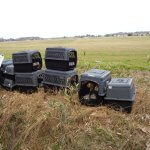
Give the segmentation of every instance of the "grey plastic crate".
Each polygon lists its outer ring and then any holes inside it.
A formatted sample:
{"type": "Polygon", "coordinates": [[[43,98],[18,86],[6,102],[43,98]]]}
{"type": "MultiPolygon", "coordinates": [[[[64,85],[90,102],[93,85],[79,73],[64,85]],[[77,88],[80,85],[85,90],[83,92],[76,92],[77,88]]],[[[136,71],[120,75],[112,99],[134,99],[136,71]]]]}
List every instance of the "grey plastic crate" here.
{"type": "Polygon", "coordinates": [[[26,50],[28,51],[23,51],[15,53],[12,55],[14,67],[15,72],[21,72],[19,73],[24,72],[22,73],[27,72],[28,72],[28,73],[36,71],[41,69],[42,67],[42,60],[40,52],[39,52],[35,50],[26,50]]]}
{"type": "Polygon", "coordinates": [[[3,75],[4,79],[8,79],[14,81],[15,81],[15,77],[14,66],[12,65],[7,65],[5,68],[4,72],[3,70],[3,75]]]}
{"type": "Polygon", "coordinates": [[[106,93],[107,89],[107,85],[108,83],[111,79],[111,73],[110,71],[102,70],[94,69],[92,69],[82,74],[81,75],[79,85],[79,94],[82,89],[82,84],[84,84],[84,82],[92,82],[98,85],[98,95],[100,96],[104,96],[106,93]]]}
{"type": "Polygon", "coordinates": [[[1,67],[3,67],[1,72],[0,70],[0,83],[4,86],[9,87],[9,85],[11,89],[14,85],[15,78],[14,67],[11,62],[4,62],[3,66],[1,67]]]}
{"type": "Polygon", "coordinates": [[[10,89],[14,88],[15,86],[15,81],[5,78],[2,85],[5,87],[9,88],[10,89]]]}
{"type": "Polygon", "coordinates": [[[26,86],[37,87],[39,84],[39,79],[41,76],[43,72],[43,70],[39,70],[31,73],[15,73],[15,84],[18,86],[26,86]]]}
{"type": "Polygon", "coordinates": [[[49,59],[60,60],[64,60],[69,61],[70,58],[78,57],[75,55],[73,55],[75,54],[71,52],[75,52],[77,51],[73,48],[69,48],[57,47],[48,47],[50,48],[46,48],[45,59],[49,59]]]}
{"type": "Polygon", "coordinates": [[[14,65],[7,65],[4,70],[3,72],[4,74],[13,75],[15,74],[14,69],[14,65]]]}
{"type": "Polygon", "coordinates": [[[119,100],[120,102],[120,100],[123,101],[134,101],[135,97],[135,88],[133,83],[133,79],[131,78],[115,78],[111,80],[112,81],[108,83],[108,87],[107,92],[105,99],[119,100]]]}
{"type": "Polygon", "coordinates": [[[56,47],[52,47],[50,48],[46,48],[45,56],[45,60],[46,68],[49,69],[54,70],[67,71],[72,70],[76,67],[77,61],[77,51],[75,49],[71,48],[56,47]]]}
{"type": "Polygon", "coordinates": [[[134,85],[133,80],[132,78],[115,78],[110,81],[112,82],[109,82],[107,92],[106,97],[104,98],[106,103],[110,104],[112,103],[117,105],[121,107],[129,112],[131,112],[133,103],[135,99],[136,94],[134,85]]]}
{"type": "Polygon", "coordinates": [[[4,60],[2,63],[0,70],[3,72],[5,70],[6,66],[11,65],[13,65],[13,61],[11,60],[4,60]]]}
{"type": "Polygon", "coordinates": [[[72,84],[75,84],[73,83],[78,82],[78,76],[76,71],[74,70],[66,71],[62,71],[50,70],[46,69],[43,74],[43,84],[48,85],[56,86],[60,87],[64,87],[65,88],[72,84]]]}

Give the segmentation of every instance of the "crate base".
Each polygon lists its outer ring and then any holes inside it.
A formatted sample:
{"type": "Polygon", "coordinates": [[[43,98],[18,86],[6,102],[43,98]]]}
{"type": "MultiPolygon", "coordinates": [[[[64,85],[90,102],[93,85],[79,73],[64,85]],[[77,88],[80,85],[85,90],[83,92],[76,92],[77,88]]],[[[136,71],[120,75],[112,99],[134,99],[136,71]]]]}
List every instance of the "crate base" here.
{"type": "Polygon", "coordinates": [[[114,100],[104,100],[104,103],[103,104],[107,106],[116,110],[120,110],[124,112],[131,113],[132,112],[132,108],[134,103],[134,101],[128,101],[114,100]]]}
{"type": "Polygon", "coordinates": [[[40,83],[41,78],[43,71],[41,70],[36,71],[31,73],[16,73],[15,76],[15,80],[16,86],[20,86],[25,87],[23,86],[32,87],[38,87],[40,83]]]}
{"type": "Polygon", "coordinates": [[[5,78],[4,79],[2,85],[3,86],[9,89],[13,89],[15,86],[15,81],[5,78]]]}
{"type": "Polygon", "coordinates": [[[48,85],[56,87],[66,88],[72,85],[76,85],[74,84],[78,83],[78,76],[75,70],[69,71],[62,71],[50,70],[46,69],[43,74],[43,82],[42,80],[43,85],[48,85]]]}

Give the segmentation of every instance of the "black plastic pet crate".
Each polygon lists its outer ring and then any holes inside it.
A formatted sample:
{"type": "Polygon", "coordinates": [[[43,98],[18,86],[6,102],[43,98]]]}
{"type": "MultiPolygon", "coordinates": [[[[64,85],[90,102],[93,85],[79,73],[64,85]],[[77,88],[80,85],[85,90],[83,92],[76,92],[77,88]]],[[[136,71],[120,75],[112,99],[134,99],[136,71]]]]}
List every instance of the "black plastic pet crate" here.
{"type": "Polygon", "coordinates": [[[12,60],[4,60],[1,66],[0,71],[0,84],[4,85],[2,84],[4,84],[4,81],[7,77],[7,79],[15,81],[14,80],[14,69],[12,60]]]}
{"type": "Polygon", "coordinates": [[[4,78],[4,81],[2,85],[5,87],[10,88],[8,89],[13,89],[15,86],[15,81],[7,78],[4,78]]]}
{"type": "Polygon", "coordinates": [[[45,59],[45,64],[47,69],[55,70],[66,71],[72,70],[76,67],[77,61],[77,51],[75,49],[71,48],[55,47],[51,47],[53,48],[46,48],[45,59]]]}
{"type": "Polygon", "coordinates": [[[102,98],[106,95],[107,89],[107,85],[110,81],[111,79],[111,75],[110,71],[94,69],[93,69],[81,74],[79,84],[78,92],[79,96],[79,101],[80,99],[81,104],[92,105],[94,105],[99,103],[104,99],[102,98]]]}
{"type": "Polygon", "coordinates": [[[8,65],[7,67],[6,65],[5,71],[4,69],[3,74],[4,78],[6,78],[14,81],[15,79],[14,65],[8,65]]]}
{"type": "Polygon", "coordinates": [[[59,87],[65,88],[67,87],[75,84],[78,83],[78,76],[76,71],[74,70],[66,71],[62,71],[50,70],[46,69],[43,74],[43,84],[45,85],[49,85],[59,87]]]}
{"type": "Polygon", "coordinates": [[[133,80],[132,78],[114,78],[114,80],[113,78],[109,84],[108,82],[108,87],[106,97],[104,98],[105,100],[104,99],[105,104],[112,106],[113,106],[118,109],[120,108],[124,111],[128,112],[129,114],[132,110],[132,108],[135,98],[136,94],[134,85],[133,80]]]}
{"type": "Polygon", "coordinates": [[[6,66],[11,65],[13,65],[13,61],[11,60],[4,60],[2,63],[2,64],[0,69],[3,73],[4,71],[6,67],[6,66]]]}
{"type": "Polygon", "coordinates": [[[5,66],[5,68],[2,73],[2,79],[1,84],[5,87],[12,89],[15,85],[15,79],[14,66],[12,65],[9,65],[5,66]]]}
{"type": "Polygon", "coordinates": [[[26,50],[28,51],[24,51],[15,53],[12,55],[14,67],[15,72],[22,73],[20,72],[28,73],[39,70],[42,68],[42,60],[40,52],[39,52],[35,50],[26,50]]]}

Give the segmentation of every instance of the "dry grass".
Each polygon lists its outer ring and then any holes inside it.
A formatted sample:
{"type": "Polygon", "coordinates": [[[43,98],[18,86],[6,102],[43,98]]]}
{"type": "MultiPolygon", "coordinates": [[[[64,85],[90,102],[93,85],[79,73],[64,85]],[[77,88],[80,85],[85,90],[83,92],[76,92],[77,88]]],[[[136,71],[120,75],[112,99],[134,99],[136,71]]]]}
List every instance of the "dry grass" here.
{"type": "Polygon", "coordinates": [[[15,92],[7,92],[7,94],[5,89],[1,89],[0,96],[0,108],[1,106],[0,117],[1,121],[0,122],[1,140],[3,143],[3,147],[10,150],[13,149],[36,149],[34,150],[48,149],[92,149],[146,149],[146,145],[150,138],[150,108],[149,110],[150,103],[149,99],[150,95],[150,87],[148,82],[150,78],[150,72],[129,72],[133,75],[136,75],[135,80],[137,87],[137,98],[131,115],[120,112],[114,110],[103,106],[99,107],[91,107],[81,106],[77,100],[76,89],[72,93],[72,97],[64,94],[64,90],[53,94],[49,93],[45,93],[41,88],[38,92],[31,94],[25,94],[14,91],[15,92]]]}
{"type": "Polygon", "coordinates": [[[0,149],[7,150],[57,150],[61,149],[76,150],[76,149],[83,150],[99,149],[100,150],[119,150],[124,150],[128,149],[141,150],[148,149],[150,142],[150,80],[149,63],[146,56],[150,54],[150,46],[149,38],[145,38],[137,39],[139,38],[119,39],[98,39],[66,40],[39,41],[16,43],[2,43],[0,49],[4,48],[8,51],[3,51],[8,59],[13,51],[29,48],[39,48],[43,52],[44,48],[49,45],[53,46],[58,45],[73,47],[79,49],[79,60],[78,71],[82,72],[95,66],[102,69],[109,69],[113,71],[112,77],[134,77],[137,93],[136,100],[131,114],[126,114],[103,106],[99,107],[89,107],[83,106],[78,102],[77,89],[72,89],[69,96],[64,90],[57,93],[45,93],[43,89],[39,89],[38,92],[31,94],[20,93],[16,91],[10,92],[0,87],[0,149]],[[87,49],[85,58],[83,55],[83,51],[87,49]],[[100,57],[100,63],[92,63],[96,60],[99,60],[100,57]],[[145,65],[142,69],[141,67],[145,62],[145,65]],[[125,64],[121,68],[121,64],[125,64]]]}

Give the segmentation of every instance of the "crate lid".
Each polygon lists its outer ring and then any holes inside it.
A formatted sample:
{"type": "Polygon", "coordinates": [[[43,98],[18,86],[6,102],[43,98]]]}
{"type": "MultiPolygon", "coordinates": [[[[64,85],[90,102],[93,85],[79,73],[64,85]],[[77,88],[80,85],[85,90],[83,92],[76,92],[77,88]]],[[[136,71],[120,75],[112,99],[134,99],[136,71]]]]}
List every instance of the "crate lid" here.
{"type": "Polygon", "coordinates": [[[52,50],[50,51],[55,50],[64,51],[68,51],[68,52],[76,49],[72,48],[68,48],[62,47],[48,47],[47,46],[46,51],[49,50],[47,51],[52,50]]]}
{"type": "Polygon", "coordinates": [[[13,53],[13,55],[26,54],[34,54],[34,53],[39,51],[35,50],[24,50],[26,51],[21,51],[13,53]]]}
{"type": "Polygon", "coordinates": [[[131,78],[114,78],[109,82],[108,86],[117,87],[130,87],[133,81],[133,79],[131,78]]]}
{"type": "Polygon", "coordinates": [[[92,70],[90,70],[86,72],[81,75],[83,77],[87,76],[95,78],[103,79],[107,76],[110,75],[111,72],[106,70],[90,69],[92,70]]]}

